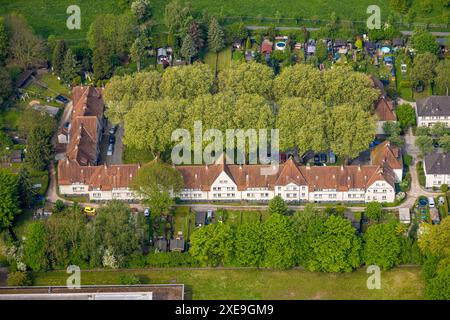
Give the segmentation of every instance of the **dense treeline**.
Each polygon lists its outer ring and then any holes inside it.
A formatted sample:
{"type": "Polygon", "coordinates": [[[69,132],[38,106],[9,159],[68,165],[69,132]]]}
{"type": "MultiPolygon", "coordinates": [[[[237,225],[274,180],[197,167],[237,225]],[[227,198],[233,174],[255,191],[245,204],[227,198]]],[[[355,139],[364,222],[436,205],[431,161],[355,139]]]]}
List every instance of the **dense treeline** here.
{"type": "Polygon", "coordinates": [[[359,235],[352,226],[350,221],[343,217],[341,210],[321,210],[310,204],[302,211],[291,213],[280,199],[276,198],[271,203],[268,217],[263,221],[248,222],[236,225],[225,222],[210,224],[196,229],[191,236],[188,253],[179,253],[173,252],[144,254],[144,248],[149,246],[148,221],[140,214],[132,214],[127,206],[118,202],[113,202],[101,208],[92,220],[87,220],[79,207],[73,206],[51,216],[48,220],[30,223],[22,245],[10,246],[15,248],[9,256],[11,269],[22,270],[28,268],[35,271],[64,268],[72,264],[78,265],[83,268],[158,267],[227,266],[260,267],[279,269],[286,269],[295,266],[302,266],[312,271],[335,272],[348,272],[364,264],[375,264],[386,270],[403,263],[421,263],[421,255],[415,241],[404,236],[404,230],[398,222],[391,221],[377,222],[373,220],[364,236],[359,235]]]}
{"type": "Polygon", "coordinates": [[[220,73],[216,82],[213,72],[205,65],[198,64],[168,69],[162,76],[156,72],[147,72],[121,77],[113,77],[105,87],[105,100],[108,106],[107,115],[114,123],[124,122],[126,134],[124,143],[129,147],[159,154],[171,149],[175,143],[171,139],[171,133],[178,128],[186,128],[193,133],[195,121],[202,121],[203,130],[214,128],[223,132],[227,129],[265,129],[278,128],[280,132],[280,147],[285,150],[297,146],[302,152],[310,150],[324,151],[331,147],[337,155],[354,157],[367,148],[375,131],[375,119],[372,114],[373,104],[379,94],[367,76],[344,67],[329,70],[321,72],[317,69],[308,65],[299,65],[285,68],[281,74],[275,77],[271,67],[254,62],[233,64],[233,67],[220,73]]]}

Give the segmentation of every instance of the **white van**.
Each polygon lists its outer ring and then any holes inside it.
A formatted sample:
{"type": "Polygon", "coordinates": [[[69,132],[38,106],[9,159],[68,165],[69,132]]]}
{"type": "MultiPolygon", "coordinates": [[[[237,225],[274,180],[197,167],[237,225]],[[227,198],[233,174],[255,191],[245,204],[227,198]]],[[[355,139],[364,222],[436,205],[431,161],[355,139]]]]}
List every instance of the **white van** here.
{"type": "Polygon", "coordinates": [[[428,197],[429,207],[430,208],[434,208],[435,206],[435,202],[433,197],[428,197]]]}

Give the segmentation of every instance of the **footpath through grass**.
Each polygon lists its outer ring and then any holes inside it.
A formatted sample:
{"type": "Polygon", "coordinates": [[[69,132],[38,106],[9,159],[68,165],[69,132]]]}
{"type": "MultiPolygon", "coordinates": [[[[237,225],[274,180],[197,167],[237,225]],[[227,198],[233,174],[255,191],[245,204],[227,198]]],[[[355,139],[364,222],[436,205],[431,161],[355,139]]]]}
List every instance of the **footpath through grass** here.
{"type": "MultiPolygon", "coordinates": [[[[424,286],[419,267],[402,267],[381,273],[381,290],[368,290],[366,284],[369,275],[364,267],[351,273],[336,274],[324,273],[315,273],[297,269],[282,271],[261,270],[253,269],[223,270],[217,269],[175,269],[102,271],[81,271],[81,285],[92,285],[121,284],[120,277],[126,274],[133,274],[139,277],[142,284],[155,283],[176,283],[185,284],[186,292],[186,299],[345,299],[422,299],[424,286]]],[[[35,274],[35,285],[45,286],[50,285],[65,285],[68,275],[64,270],[35,274]]]]}

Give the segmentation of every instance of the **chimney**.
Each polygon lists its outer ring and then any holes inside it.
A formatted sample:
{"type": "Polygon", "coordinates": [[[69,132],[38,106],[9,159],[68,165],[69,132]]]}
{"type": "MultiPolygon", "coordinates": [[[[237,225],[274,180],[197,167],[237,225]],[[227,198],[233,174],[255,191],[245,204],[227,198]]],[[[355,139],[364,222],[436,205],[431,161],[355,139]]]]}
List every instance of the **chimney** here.
{"type": "Polygon", "coordinates": [[[341,171],[344,171],[344,167],[345,166],[341,165],[341,171]]]}
{"type": "Polygon", "coordinates": [[[195,174],[194,177],[197,181],[197,174],[195,174]]]}
{"type": "Polygon", "coordinates": [[[359,163],[358,167],[358,171],[361,171],[361,165],[359,163]]]}

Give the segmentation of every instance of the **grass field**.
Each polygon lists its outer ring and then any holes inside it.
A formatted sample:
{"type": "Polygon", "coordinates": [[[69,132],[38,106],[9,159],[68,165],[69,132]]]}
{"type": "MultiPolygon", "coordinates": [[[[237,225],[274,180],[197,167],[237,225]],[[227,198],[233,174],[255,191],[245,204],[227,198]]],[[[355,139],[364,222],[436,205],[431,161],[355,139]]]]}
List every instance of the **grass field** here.
{"type": "MultiPolygon", "coordinates": [[[[283,271],[279,271],[248,269],[236,270],[200,269],[175,269],[131,271],[81,271],[81,285],[104,284],[119,284],[121,275],[131,273],[139,277],[142,283],[180,283],[185,284],[187,299],[345,299],[423,299],[423,284],[419,267],[403,267],[381,273],[381,290],[368,290],[366,284],[368,275],[363,268],[351,273],[340,274],[314,273],[298,269],[283,271]]],[[[68,274],[63,271],[55,271],[35,274],[35,285],[65,285],[68,274]]]]}
{"type": "Polygon", "coordinates": [[[214,72],[219,72],[231,66],[232,56],[231,48],[228,48],[223,50],[218,53],[217,60],[216,57],[216,53],[210,52],[207,53],[205,57],[204,62],[211,67],[214,72]]]}
{"type": "MultiPolygon", "coordinates": [[[[248,24],[266,24],[275,23],[279,25],[289,26],[298,25],[294,18],[299,17],[305,20],[301,24],[312,24],[309,20],[328,19],[333,11],[343,20],[365,21],[368,17],[366,10],[369,5],[378,5],[381,9],[382,19],[386,20],[390,13],[389,0],[349,0],[345,1],[335,0],[260,0],[256,1],[244,0],[197,0],[190,3],[195,14],[200,14],[205,9],[218,16],[226,17],[225,22],[230,23],[241,20],[248,24]],[[281,19],[275,19],[278,10],[281,19]],[[257,15],[264,19],[257,19],[257,15]]],[[[122,13],[124,9],[117,0],[57,0],[53,1],[43,0],[0,0],[0,14],[15,11],[23,14],[38,33],[45,37],[53,35],[59,38],[64,38],[74,43],[84,40],[90,24],[98,14],[111,13],[122,13]],[[78,5],[81,10],[81,30],[69,30],[66,26],[66,21],[68,17],[66,10],[69,5],[78,5]]],[[[425,14],[420,11],[420,0],[413,0],[412,8],[416,13],[415,22],[421,23],[425,22],[435,24],[448,23],[448,17],[443,16],[442,9],[435,4],[432,12],[425,14]]],[[[163,23],[164,8],[168,1],[164,0],[153,0],[152,3],[154,19],[159,23],[163,23]]]]}

